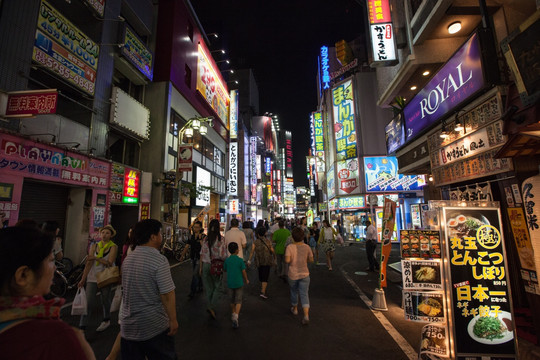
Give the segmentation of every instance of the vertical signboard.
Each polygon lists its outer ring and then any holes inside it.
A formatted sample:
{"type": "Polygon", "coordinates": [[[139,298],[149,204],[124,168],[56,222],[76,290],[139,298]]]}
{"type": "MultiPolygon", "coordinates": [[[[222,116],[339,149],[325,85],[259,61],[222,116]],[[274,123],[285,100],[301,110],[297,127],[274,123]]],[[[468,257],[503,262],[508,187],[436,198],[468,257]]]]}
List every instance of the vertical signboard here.
{"type": "Polygon", "coordinates": [[[256,203],[257,199],[257,168],[256,164],[257,146],[257,137],[253,135],[250,139],[250,154],[249,158],[250,168],[250,174],[251,196],[251,202],[252,204],[256,203]]]}
{"type": "Polygon", "coordinates": [[[327,183],[327,190],[328,198],[331,199],[336,196],[336,192],[335,173],[335,165],[332,165],[328,171],[326,175],[327,183]]]}
{"type": "Polygon", "coordinates": [[[198,195],[196,199],[196,206],[206,206],[210,204],[210,190],[204,188],[209,188],[211,185],[211,173],[208,171],[200,167],[196,167],[196,181],[197,185],[198,195]]]}
{"type": "Polygon", "coordinates": [[[239,212],[239,200],[237,199],[230,199],[229,202],[229,214],[234,215],[238,214],[239,212]]]}
{"type": "Polygon", "coordinates": [[[314,133],[314,151],[313,155],[323,159],[325,158],[324,147],[324,140],[323,121],[322,112],[313,112],[312,114],[314,133]]]}
{"type": "Polygon", "coordinates": [[[355,127],[355,113],[353,89],[352,79],[348,79],[332,89],[333,112],[334,124],[334,129],[336,145],[336,156],[338,161],[357,157],[357,137],[355,127]]]}
{"type": "Polygon", "coordinates": [[[314,119],[314,113],[311,113],[310,118],[310,142],[311,154],[314,155],[315,155],[316,151],[315,146],[315,138],[314,119]]]}
{"type": "Polygon", "coordinates": [[[228,188],[228,194],[231,196],[238,196],[238,142],[229,142],[229,165],[228,188]]]}
{"type": "Polygon", "coordinates": [[[385,198],[384,203],[383,219],[382,232],[382,241],[380,275],[380,284],[379,288],[386,287],[387,285],[387,265],[391,250],[392,246],[391,241],[394,231],[395,221],[396,207],[397,203],[387,198],[385,198]]]}
{"type": "Polygon", "coordinates": [[[238,90],[231,90],[230,93],[230,113],[229,117],[230,123],[229,122],[230,134],[230,140],[237,139],[238,135],[238,109],[239,111],[238,104],[239,99],[238,96],[238,90]]]}
{"type": "Polygon", "coordinates": [[[448,275],[447,280],[447,289],[451,295],[450,308],[451,312],[456,358],[492,356],[511,357],[516,355],[514,323],[512,313],[510,288],[500,213],[498,207],[443,207],[442,224],[445,230],[448,275]]]}
{"type": "Polygon", "coordinates": [[[396,48],[392,24],[390,5],[388,0],[367,0],[368,7],[371,37],[371,42],[373,53],[373,66],[392,65],[397,59],[396,52],[396,48]]]}
{"type": "Polygon", "coordinates": [[[140,171],[128,168],[125,168],[123,193],[122,202],[125,203],[134,204],[138,203],[139,190],[140,180],[140,171]]]}
{"type": "Polygon", "coordinates": [[[32,59],[48,70],[59,76],[72,85],[90,95],[94,95],[99,53],[99,46],[83,33],[47,2],[42,0],[40,6],[33,50],[32,59]]]}
{"type": "Polygon", "coordinates": [[[286,169],[285,174],[287,178],[293,178],[293,167],[292,146],[292,134],[290,131],[286,131],[285,134],[285,151],[286,165],[286,169]]]}
{"type": "Polygon", "coordinates": [[[178,171],[182,172],[183,171],[192,171],[193,169],[193,164],[192,160],[193,156],[193,145],[191,144],[179,144],[178,157],[178,171]]]}
{"type": "Polygon", "coordinates": [[[327,46],[322,46],[320,50],[320,67],[319,71],[320,81],[320,91],[321,97],[325,90],[330,88],[329,58],[328,53],[329,50],[327,46]]]}
{"type": "Polygon", "coordinates": [[[360,189],[359,184],[359,168],[358,159],[355,158],[337,162],[337,173],[339,185],[338,195],[346,195],[355,193],[359,193],[360,189]]]}

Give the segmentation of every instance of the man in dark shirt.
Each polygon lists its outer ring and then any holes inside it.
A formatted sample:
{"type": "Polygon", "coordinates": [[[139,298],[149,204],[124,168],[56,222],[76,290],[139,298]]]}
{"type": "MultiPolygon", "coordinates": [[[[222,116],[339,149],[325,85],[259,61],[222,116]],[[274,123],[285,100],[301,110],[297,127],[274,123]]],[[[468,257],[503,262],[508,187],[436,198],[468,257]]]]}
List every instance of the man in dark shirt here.
{"type": "Polygon", "coordinates": [[[190,253],[190,257],[192,262],[192,270],[193,272],[191,286],[189,295],[188,296],[191,300],[197,292],[202,292],[202,281],[201,277],[199,273],[199,263],[200,259],[201,243],[205,236],[202,230],[202,223],[199,221],[195,221],[192,226],[192,234],[182,254],[182,259],[189,248],[190,253]]]}

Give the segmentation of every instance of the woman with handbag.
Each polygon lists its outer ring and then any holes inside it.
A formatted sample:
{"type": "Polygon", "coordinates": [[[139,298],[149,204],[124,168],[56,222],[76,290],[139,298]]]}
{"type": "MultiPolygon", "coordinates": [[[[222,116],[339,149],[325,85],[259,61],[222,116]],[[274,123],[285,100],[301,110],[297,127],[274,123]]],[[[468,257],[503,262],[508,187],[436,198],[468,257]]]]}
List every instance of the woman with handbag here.
{"type": "MultiPolygon", "coordinates": [[[[79,288],[86,285],[86,291],[89,316],[95,304],[96,295],[99,283],[103,282],[100,287],[101,295],[101,304],[103,308],[103,320],[96,330],[98,332],[105,331],[110,325],[110,309],[113,295],[111,286],[118,282],[119,278],[118,268],[114,266],[117,254],[117,245],[111,240],[116,234],[115,230],[111,225],[107,225],[100,229],[101,240],[98,243],[91,245],[83,274],[81,280],[78,285],[79,288]]],[[[86,329],[88,322],[88,315],[81,315],[79,326],[82,330],[86,329]]]]}
{"type": "Polygon", "coordinates": [[[203,239],[200,254],[200,265],[199,269],[207,299],[207,310],[212,318],[216,318],[215,308],[219,295],[219,290],[222,282],[223,264],[228,255],[225,239],[220,235],[220,222],[216,218],[210,221],[208,228],[208,235],[203,239]]]}
{"type": "Polygon", "coordinates": [[[272,267],[275,263],[275,252],[271,242],[266,236],[267,229],[263,226],[256,229],[257,238],[255,241],[250,254],[248,262],[248,266],[251,265],[251,260],[255,253],[255,260],[258,266],[259,280],[261,283],[261,290],[260,297],[264,299],[268,298],[266,292],[271,265],[272,267]]]}
{"type": "Polygon", "coordinates": [[[335,248],[336,235],[337,233],[335,229],[331,227],[329,221],[325,219],[323,222],[323,227],[320,232],[319,239],[318,243],[320,244],[323,251],[326,255],[328,269],[332,272],[332,260],[334,256],[335,248]]]}

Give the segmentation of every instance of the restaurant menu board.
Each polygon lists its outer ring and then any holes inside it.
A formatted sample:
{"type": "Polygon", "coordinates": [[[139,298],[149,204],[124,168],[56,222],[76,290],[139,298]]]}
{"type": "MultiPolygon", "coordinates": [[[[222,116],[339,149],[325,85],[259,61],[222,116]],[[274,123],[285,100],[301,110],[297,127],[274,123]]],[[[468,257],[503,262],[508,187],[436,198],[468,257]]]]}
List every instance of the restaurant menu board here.
{"type": "MultiPolygon", "coordinates": [[[[422,327],[422,332],[420,350],[420,356],[430,354],[443,357],[449,357],[449,348],[447,332],[446,326],[442,325],[429,324],[422,327]]],[[[424,358],[430,358],[429,356],[424,358]]]]}
{"type": "Polygon", "coordinates": [[[405,313],[405,319],[408,320],[417,322],[444,323],[446,322],[446,316],[443,304],[444,298],[444,292],[440,291],[409,291],[403,290],[403,297],[405,313]]]}
{"type": "Polygon", "coordinates": [[[405,290],[443,290],[443,285],[441,273],[441,259],[435,259],[433,260],[402,260],[402,266],[403,288],[405,290]]]}
{"type": "Polygon", "coordinates": [[[449,274],[447,274],[448,287],[451,294],[452,323],[457,357],[486,356],[493,355],[515,356],[514,327],[511,310],[511,298],[499,209],[495,207],[442,207],[442,221],[445,231],[449,274]]]}
{"type": "Polygon", "coordinates": [[[400,234],[401,252],[402,258],[422,258],[426,259],[433,258],[441,258],[441,252],[440,235],[439,231],[433,230],[401,230],[400,234]]]}

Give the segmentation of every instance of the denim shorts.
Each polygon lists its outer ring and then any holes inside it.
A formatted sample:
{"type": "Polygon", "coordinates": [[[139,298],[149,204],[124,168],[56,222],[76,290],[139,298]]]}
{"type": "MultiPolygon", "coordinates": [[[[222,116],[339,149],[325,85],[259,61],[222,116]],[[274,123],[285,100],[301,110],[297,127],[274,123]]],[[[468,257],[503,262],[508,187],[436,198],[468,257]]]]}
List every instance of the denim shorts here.
{"type": "Polygon", "coordinates": [[[229,287],[229,293],[231,300],[231,304],[241,304],[242,302],[243,291],[243,287],[239,287],[241,288],[231,289],[229,287]]]}

